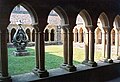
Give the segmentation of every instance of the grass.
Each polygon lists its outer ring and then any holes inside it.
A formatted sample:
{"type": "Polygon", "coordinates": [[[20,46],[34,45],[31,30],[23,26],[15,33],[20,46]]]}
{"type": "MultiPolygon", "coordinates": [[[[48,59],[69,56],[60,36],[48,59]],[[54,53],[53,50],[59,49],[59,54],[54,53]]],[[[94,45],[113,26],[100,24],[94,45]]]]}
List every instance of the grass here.
{"type": "MultiPolygon", "coordinates": [[[[13,55],[12,54],[15,49],[16,48],[8,48],[8,58],[9,64],[8,68],[9,66],[9,71],[10,75],[14,75],[26,73],[31,72],[34,67],[35,69],[35,50],[32,46],[32,48],[28,48],[26,49],[30,52],[30,56],[22,56],[18,57],[17,55],[17,57],[13,55]]],[[[63,64],[63,47],[60,45],[53,45],[49,46],[46,46],[45,49],[45,65],[47,70],[50,69],[56,68],[60,67],[61,64],[63,64]]],[[[84,49],[80,48],[74,48],[73,52],[73,56],[74,62],[73,60],[74,65],[80,64],[84,59],[84,49]]],[[[97,52],[97,54],[95,55],[95,59],[97,62],[100,58],[101,60],[101,52],[97,52]]]]}

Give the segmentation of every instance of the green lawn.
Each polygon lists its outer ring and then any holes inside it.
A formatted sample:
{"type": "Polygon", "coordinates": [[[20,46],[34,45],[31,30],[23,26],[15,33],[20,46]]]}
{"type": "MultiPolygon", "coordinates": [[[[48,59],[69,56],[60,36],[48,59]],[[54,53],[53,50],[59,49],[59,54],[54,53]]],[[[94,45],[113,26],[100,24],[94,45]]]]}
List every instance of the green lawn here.
{"type": "MultiPolygon", "coordinates": [[[[9,65],[9,71],[10,75],[13,75],[26,73],[31,72],[34,67],[35,69],[35,51],[33,47],[29,48],[26,49],[30,52],[30,56],[22,56],[18,57],[17,55],[17,57],[13,55],[12,54],[15,49],[16,48],[8,48],[8,53],[9,53],[8,55],[9,59],[8,57],[9,65]]],[[[51,45],[53,46],[46,46],[45,49],[45,54],[46,58],[45,56],[46,60],[45,58],[46,62],[45,60],[46,65],[46,69],[51,69],[60,67],[61,64],[63,64],[63,47],[60,45],[53,45],[55,46],[51,45]]],[[[74,65],[80,64],[84,59],[84,49],[78,48],[74,48],[73,52],[75,53],[73,53],[74,57],[73,55],[74,61],[74,65]]],[[[95,56],[95,60],[99,60],[101,56],[101,53],[99,52],[97,52],[97,56],[95,56]]]]}

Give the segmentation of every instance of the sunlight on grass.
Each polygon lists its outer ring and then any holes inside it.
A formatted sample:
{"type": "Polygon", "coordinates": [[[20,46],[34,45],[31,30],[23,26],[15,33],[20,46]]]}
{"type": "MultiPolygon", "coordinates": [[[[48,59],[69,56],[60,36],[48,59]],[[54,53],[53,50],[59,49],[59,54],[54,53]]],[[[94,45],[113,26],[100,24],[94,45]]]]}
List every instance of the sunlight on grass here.
{"type": "MultiPolygon", "coordinates": [[[[35,49],[34,47],[30,47],[26,49],[30,52],[30,55],[28,56],[20,56],[18,57],[17,55],[17,57],[13,55],[12,54],[14,50],[15,52],[15,48],[8,48],[8,62],[9,60],[8,64],[9,62],[8,68],[9,66],[9,71],[10,75],[14,75],[26,73],[31,72],[34,67],[35,69],[35,49]]],[[[49,46],[45,46],[45,66],[47,70],[50,69],[56,68],[60,67],[61,64],[63,64],[63,46],[61,45],[51,45],[49,46]]],[[[80,64],[85,58],[84,49],[85,48],[81,48],[75,47],[73,49],[73,58],[74,62],[73,60],[74,65],[80,64]]],[[[102,58],[101,52],[99,51],[98,50],[95,54],[95,61],[101,60],[102,58]]]]}

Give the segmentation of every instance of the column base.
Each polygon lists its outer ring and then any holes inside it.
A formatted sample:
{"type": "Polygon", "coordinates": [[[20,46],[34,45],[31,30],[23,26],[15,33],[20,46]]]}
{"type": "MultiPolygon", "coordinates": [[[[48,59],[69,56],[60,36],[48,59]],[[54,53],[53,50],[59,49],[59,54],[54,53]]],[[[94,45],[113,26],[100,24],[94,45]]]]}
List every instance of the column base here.
{"type": "Polygon", "coordinates": [[[65,65],[61,65],[61,69],[62,68],[70,72],[76,71],[76,67],[73,65],[74,66],[65,65]]]}
{"type": "Polygon", "coordinates": [[[0,76],[0,82],[12,82],[12,80],[10,76],[6,77],[0,76]]]}
{"type": "Polygon", "coordinates": [[[49,72],[46,71],[48,70],[42,71],[38,69],[36,67],[34,70],[33,68],[33,73],[37,75],[37,76],[41,78],[46,77],[50,76],[49,75],[49,72]]]}
{"type": "Polygon", "coordinates": [[[104,62],[107,63],[113,63],[113,60],[111,59],[105,59],[104,62]]]}
{"type": "Polygon", "coordinates": [[[88,63],[84,63],[84,64],[92,67],[96,67],[97,65],[97,63],[96,62],[88,61],[88,63]]]}
{"type": "Polygon", "coordinates": [[[81,63],[84,64],[88,63],[89,60],[85,60],[81,63]]]}

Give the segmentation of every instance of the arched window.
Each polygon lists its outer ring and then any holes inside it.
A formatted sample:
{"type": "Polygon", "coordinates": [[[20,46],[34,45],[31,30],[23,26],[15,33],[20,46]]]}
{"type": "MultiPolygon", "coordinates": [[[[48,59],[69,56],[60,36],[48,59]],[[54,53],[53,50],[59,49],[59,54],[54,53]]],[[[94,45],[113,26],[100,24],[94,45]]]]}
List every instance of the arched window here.
{"type": "Polygon", "coordinates": [[[111,32],[111,44],[114,45],[115,45],[115,32],[114,28],[111,32]]]}
{"type": "Polygon", "coordinates": [[[83,33],[83,29],[81,28],[80,27],[79,39],[79,41],[80,43],[84,41],[83,33]]]}
{"type": "Polygon", "coordinates": [[[14,35],[16,31],[16,29],[14,27],[11,31],[11,42],[12,42],[14,35]]]}
{"type": "Polygon", "coordinates": [[[54,29],[52,29],[50,35],[51,41],[54,41],[54,29]]]}
{"type": "Polygon", "coordinates": [[[27,29],[26,31],[28,38],[29,42],[30,40],[30,35],[31,37],[30,33],[30,29],[27,29]]]}
{"type": "Polygon", "coordinates": [[[35,30],[33,28],[32,35],[32,42],[35,42],[35,30]]]}
{"type": "Polygon", "coordinates": [[[45,41],[48,41],[49,39],[49,33],[47,28],[45,31],[45,41]]]}

